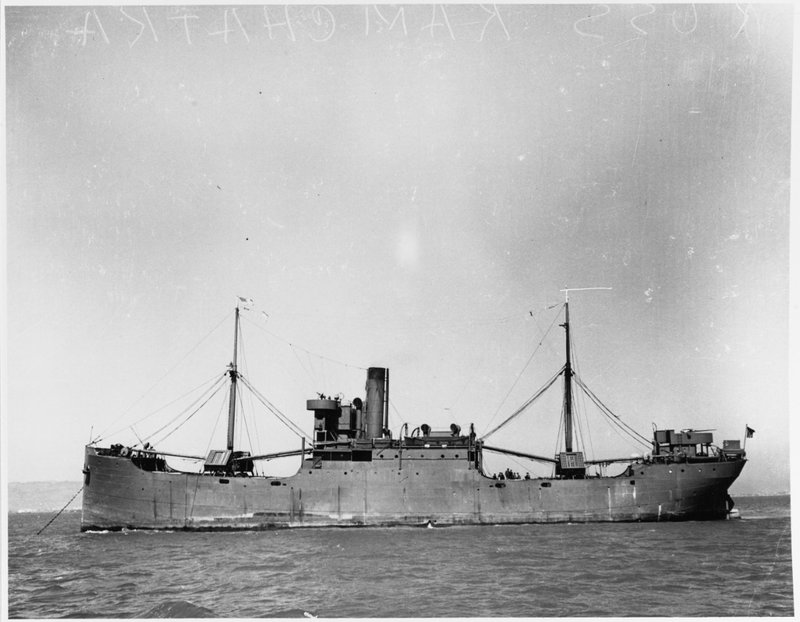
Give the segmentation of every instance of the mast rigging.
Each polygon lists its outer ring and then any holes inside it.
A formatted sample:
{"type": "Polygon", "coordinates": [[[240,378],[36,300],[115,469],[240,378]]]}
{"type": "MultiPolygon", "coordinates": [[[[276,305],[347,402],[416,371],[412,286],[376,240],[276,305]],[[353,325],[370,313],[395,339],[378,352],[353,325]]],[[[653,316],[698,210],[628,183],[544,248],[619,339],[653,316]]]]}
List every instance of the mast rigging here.
{"type": "Polygon", "coordinates": [[[564,428],[565,450],[568,453],[573,452],[573,411],[572,378],[574,374],[571,361],[571,344],[569,322],[569,292],[574,291],[605,290],[613,289],[609,287],[589,287],[587,288],[565,288],[561,290],[565,295],[565,322],[561,325],[565,330],[565,334],[566,362],[563,370],[564,378],[564,411],[563,422],[564,428]]]}

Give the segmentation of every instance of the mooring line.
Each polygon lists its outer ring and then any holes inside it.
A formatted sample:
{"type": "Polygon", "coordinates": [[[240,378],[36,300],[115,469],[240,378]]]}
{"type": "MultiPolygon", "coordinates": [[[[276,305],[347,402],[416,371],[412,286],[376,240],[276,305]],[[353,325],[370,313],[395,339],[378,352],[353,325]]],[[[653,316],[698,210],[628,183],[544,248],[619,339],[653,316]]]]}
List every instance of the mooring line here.
{"type": "Polygon", "coordinates": [[[57,517],[67,509],[67,508],[82,491],[84,486],[81,487],[72,497],[63,508],[56,513],[37,533],[37,536],[41,534],[57,517]]]}

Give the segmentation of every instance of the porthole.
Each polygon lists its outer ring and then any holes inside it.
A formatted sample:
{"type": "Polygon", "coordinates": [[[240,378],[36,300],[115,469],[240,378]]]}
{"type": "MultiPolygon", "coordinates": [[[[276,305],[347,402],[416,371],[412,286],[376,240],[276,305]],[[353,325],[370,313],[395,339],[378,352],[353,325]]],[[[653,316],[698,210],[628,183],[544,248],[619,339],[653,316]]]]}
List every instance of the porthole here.
{"type": "Polygon", "coordinates": [[[541,487],[546,488],[551,487],[551,483],[549,482],[542,482],[541,485],[541,487]]]}

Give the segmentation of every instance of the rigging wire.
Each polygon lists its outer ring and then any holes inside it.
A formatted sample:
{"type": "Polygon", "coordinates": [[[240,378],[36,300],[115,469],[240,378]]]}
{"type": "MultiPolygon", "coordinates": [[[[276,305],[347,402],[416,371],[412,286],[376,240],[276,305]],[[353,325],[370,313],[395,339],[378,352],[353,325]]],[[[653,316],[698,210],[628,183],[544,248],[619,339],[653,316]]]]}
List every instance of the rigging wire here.
{"type": "Polygon", "coordinates": [[[597,397],[579,377],[575,377],[578,385],[610,421],[619,427],[634,440],[648,447],[652,446],[648,439],[626,424],[597,397]]]}
{"type": "Polygon", "coordinates": [[[562,366],[562,368],[544,385],[530,398],[520,407],[505,420],[500,424],[490,431],[482,436],[479,440],[484,440],[496,432],[522,413],[526,409],[552,386],[552,385],[564,371],[566,366],[562,366]]]}
{"type": "MultiPolygon", "coordinates": [[[[244,411],[244,400],[243,393],[240,389],[239,394],[239,400],[242,405],[242,419],[246,428],[248,440],[250,444],[251,452],[260,453],[260,442],[258,434],[258,423],[255,414],[255,408],[253,402],[253,397],[252,393],[248,393],[250,410],[253,414],[253,423],[255,439],[255,444],[253,444],[247,425],[246,417],[244,411]]],[[[243,363],[243,367],[245,371],[249,370],[245,348],[244,333],[240,333],[239,338],[240,352],[243,363]]]]}
{"type": "Polygon", "coordinates": [[[630,437],[639,437],[635,439],[649,447],[650,443],[648,439],[626,424],[597,397],[579,377],[576,381],[586,394],[598,407],[605,416],[616,425],[625,431],[630,437]]]}
{"type": "MultiPolygon", "coordinates": [[[[484,349],[481,357],[478,363],[472,367],[472,372],[467,377],[462,388],[457,394],[450,404],[448,410],[453,411],[457,402],[461,399],[465,392],[466,387],[470,385],[474,377],[477,375],[488,355],[488,350],[484,349]]],[[[470,327],[504,323],[506,324],[513,320],[518,320],[521,314],[517,314],[493,320],[477,320],[468,322],[470,327]]],[[[535,311],[528,312],[533,319],[539,332],[542,332],[535,318],[542,313],[559,305],[552,305],[535,311]]],[[[499,412],[508,396],[507,394],[497,411],[499,412]]],[[[492,424],[490,420],[487,426],[492,424]]],[[[513,385],[509,393],[513,390],[513,385]]],[[[447,327],[451,328],[452,324],[447,327]]]]}
{"type": "Polygon", "coordinates": [[[268,334],[274,338],[287,344],[291,347],[302,351],[311,356],[346,367],[367,371],[368,368],[347,363],[322,355],[318,354],[291,342],[278,335],[258,324],[246,318],[244,319],[260,330],[268,334]]]}
{"type": "MultiPolygon", "coordinates": [[[[251,450],[254,454],[258,453],[255,448],[252,441],[247,423],[247,419],[244,412],[244,408],[241,408],[241,418],[247,439],[251,450]]],[[[243,407],[243,401],[241,388],[237,387],[237,392],[239,396],[240,403],[243,407]]],[[[240,431],[240,443],[241,441],[241,433],[240,431]]]]}
{"type": "MultiPolygon", "coordinates": [[[[594,452],[589,422],[585,405],[585,395],[581,395],[582,403],[581,408],[577,408],[577,402],[574,391],[572,403],[575,408],[573,412],[578,433],[577,438],[580,443],[582,451],[586,454],[594,458],[594,452]],[[591,453],[587,452],[586,442],[585,437],[588,438],[591,453]],[[584,422],[586,431],[585,436],[583,426],[584,422]],[[583,417],[583,422],[581,419],[581,414],[583,417]]],[[[573,378],[579,376],[580,367],[578,353],[577,355],[576,341],[573,335],[570,341],[571,353],[571,357],[574,371],[573,378]]]]}
{"type": "MultiPolygon", "coordinates": [[[[623,434],[624,430],[621,430],[620,426],[614,425],[609,425],[610,428],[614,433],[618,437],[627,444],[629,444],[631,440],[629,435],[623,434]]],[[[637,439],[633,439],[637,442],[641,442],[637,439]]],[[[605,413],[600,412],[605,416],[605,413]]],[[[610,424],[614,422],[609,421],[610,424]]]]}
{"type": "MultiPolygon", "coordinates": [[[[517,457],[507,454],[502,457],[506,461],[510,461],[516,465],[521,469],[526,471],[530,476],[531,467],[529,463],[524,463],[517,457]]],[[[505,473],[502,470],[496,473],[505,473]]]]}
{"type": "MultiPolygon", "coordinates": [[[[558,307],[563,307],[566,305],[563,303],[555,303],[557,304],[550,305],[544,308],[540,308],[537,312],[530,311],[529,314],[540,333],[543,332],[539,324],[537,317],[545,312],[558,307]]],[[[554,348],[550,342],[548,342],[547,347],[551,352],[555,352],[554,348]]],[[[558,318],[561,312],[559,308],[559,310],[556,314],[556,319],[558,318]]],[[[552,326],[548,329],[546,334],[551,330],[552,326]]]]}
{"type": "Polygon", "coordinates": [[[74,500],[83,490],[84,486],[82,485],[80,489],[74,494],[64,507],[55,514],[36,534],[38,536],[64,512],[67,508],[74,500]]]}
{"type": "MultiPolygon", "coordinates": [[[[158,429],[145,436],[145,440],[149,440],[163,431],[173,424],[189,411],[209,393],[214,394],[224,386],[225,382],[225,375],[218,375],[214,381],[208,384],[204,391],[188,405],[176,414],[173,418],[168,421],[158,429]]],[[[177,400],[174,400],[170,403],[173,403],[177,400]]],[[[142,444],[143,440],[139,439],[142,444]]]]}
{"type": "Polygon", "coordinates": [[[401,427],[403,426],[402,425],[407,423],[400,414],[398,410],[395,406],[393,401],[389,399],[389,404],[390,406],[394,411],[397,417],[400,421],[401,423],[401,427]]]}
{"type": "MultiPolygon", "coordinates": [[[[575,424],[575,429],[577,432],[575,436],[576,446],[579,446],[579,451],[583,452],[585,456],[587,454],[586,445],[583,432],[583,424],[580,415],[580,411],[576,412],[577,408],[573,412],[573,420],[575,424]]],[[[573,400],[573,407],[575,403],[573,400]]]]}
{"type": "MultiPolygon", "coordinates": [[[[225,387],[225,383],[221,381],[216,384],[212,393],[192,412],[178,425],[157,441],[158,445],[162,443],[179,429],[193,417],[198,412],[221,390],[225,387]]],[[[153,437],[174,422],[176,418],[174,418],[164,426],[155,432],[144,438],[149,439],[153,437]]]]}
{"type": "MultiPolygon", "coordinates": [[[[427,327],[434,327],[469,326],[477,323],[488,324],[498,324],[505,323],[519,318],[522,313],[528,313],[528,308],[511,314],[503,316],[489,316],[469,318],[459,318],[453,319],[452,316],[431,318],[430,314],[410,316],[406,318],[409,322],[404,322],[398,326],[398,330],[419,330],[419,324],[418,319],[424,319],[427,327]]],[[[363,325],[378,323],[384,321],[372,315],[367,315],[350,313],[338,314],[326,313],[326,317],[341,323],[356,323],[363,325]]],[[[319,317],[318,313],[312,313],[292,312],[292,317],[315,319],[319,317]]]]}
{"type": "Polygon", "coordinates": [[[250,383],[246,378],[240,376],[240,379],[243,383],[267,409],[271,412],[294,433],[300,437],[311,441],[311,438],[300,428],[285,415],[254,387],[250,383]]]}
{"type": "Polygon", "coordinates": [[[595,456],[593,446],[589,420],[585,403],[585,396],[581,393],[580,398],[582,403],[580,408],[576,408],[576,416],[575,418],[579,433],[583,453],[593,459],[595,456]],[[588,451],[586,440],[588,437],[588,451]],[[585,427],[585,435],[584,432],[584,425],[585,427]]]}
{"type": "MultiPolygon", "coordinates": [[[[123,427],[109,434],[108,436],[115,436],[125,430],[139,424],[154,415],[185,398],[199,389],[216,381],[218,382],[221,378],[216,374],[210,378],[167,403],[159,407],[130,424],[123,427]]],[[[92,441],[95,443],[104,439],[102,437],[98,437],[92,441]]],[[[180,413],[174,418],[176,419],[180,417],[180,413]]]]}
{"type": "Polygon", "coordinates": [[[563,402],[562,407],[561,414],[559,418],[559,424],[555,439],[554,455],[558,455],[561,444],[563,438],[564,424],[564,413],[563,402]]]}
{"type": "MultiPolygon", "coordinates": [[[[114,425],[123,417],[129,413],[133,408],[137,404],[156,388],[155,387],[159,384],[173,371],[181,364],[212,334],[229,318],[232,312],[228,312],[220,321],[177,362],[171,367],[148,389],[142,394],[124,411],[111,422],[100,434],[94,442],[102,440],[109,428],[114,425]]],[[[148,415],[133,424],[137,424],[158,411],[154,411],[148,415]]],[[[129,426],[125,426],[118,432],[129,426]]]]}
{"type": "MultiPolygon", "coordinates": [[[[208,444],[206,448],[205,455],[208,455],[211,445],[214,440],[214,435],[223,411],[225,406],[225,400],[221,400],[219,409],[217,417],[209,438],[208,444]]],[[[197,483],[196,481],[195,496],[197,491],[197,483]]],[[[194,509],[194,502],[193,507],[194,509]]]]}
{"type": "MultiPolygon", "coordinates": [[[[487,428],[492,423],[497,416],[513,390],[521,378],[523,374],[542,345],[547,336],[553,328],[558,318],[558,313],[556,315],[545,333],[542,337],[520,372],[509,390],[503,399],[492,417],[487,424],[487,428]]],[[[489,435],[485,434],[483,438],[489,435]]],[[[493,434],[496,430],[492,430],[493,434]]]]}
{"type": "Polygon", "coordinates": [[[311,382],[311,385],[314,386],[317,384],[316,381],[310,371],[307,369],[295,348],[289,348],[297,360],[300,366],[306,374],[311,382]]]}

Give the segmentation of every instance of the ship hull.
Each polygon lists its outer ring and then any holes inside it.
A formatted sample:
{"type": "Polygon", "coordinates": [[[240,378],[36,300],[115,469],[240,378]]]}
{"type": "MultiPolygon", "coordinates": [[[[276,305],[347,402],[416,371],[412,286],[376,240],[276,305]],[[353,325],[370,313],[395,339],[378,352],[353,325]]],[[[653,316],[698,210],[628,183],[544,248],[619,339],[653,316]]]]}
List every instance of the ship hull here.
{"type": "Polygon", "coordinates": [[[322,463],[304,459],[300,471],[289,477],[231,476],[143,470],[126,457],[103,455],[92,447],[86,447],[82,521],[82,530],[155,529],[200,530],[251,530],[293,527],[437,525],[694,520],[725,519],[728,512],[728,489],[741,470],[746,460],[630,464],[623,475],[611,477],[525,479],[497,480],[486,476],[474,464],[447,450],[395,456],[359,462],[351,461],[322,463]]]}

